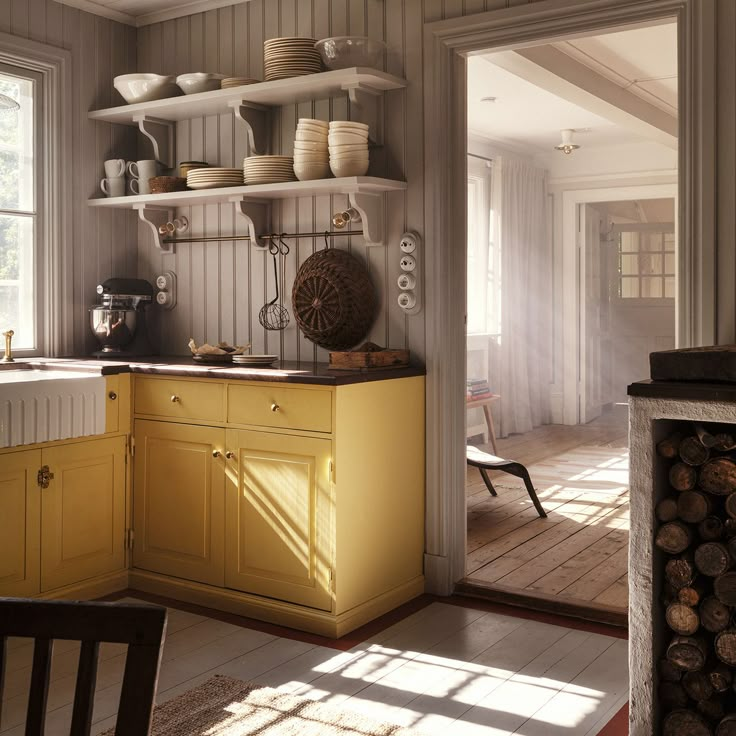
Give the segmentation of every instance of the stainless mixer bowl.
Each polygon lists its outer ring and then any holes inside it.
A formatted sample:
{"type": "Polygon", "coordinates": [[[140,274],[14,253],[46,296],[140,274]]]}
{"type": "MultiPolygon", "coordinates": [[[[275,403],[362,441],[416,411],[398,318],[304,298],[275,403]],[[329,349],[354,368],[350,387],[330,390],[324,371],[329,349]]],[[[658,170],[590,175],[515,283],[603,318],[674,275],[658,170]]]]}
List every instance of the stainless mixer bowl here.
{"type": "Polygon", "coordinates": [[[101,344],[103,352],[116,352],[127,346],[133,339],[137,325],[137,313],[135,309],[115,309],[101,306],[97,306],[90,309],[90,324],[93,333],[101,344]]]}

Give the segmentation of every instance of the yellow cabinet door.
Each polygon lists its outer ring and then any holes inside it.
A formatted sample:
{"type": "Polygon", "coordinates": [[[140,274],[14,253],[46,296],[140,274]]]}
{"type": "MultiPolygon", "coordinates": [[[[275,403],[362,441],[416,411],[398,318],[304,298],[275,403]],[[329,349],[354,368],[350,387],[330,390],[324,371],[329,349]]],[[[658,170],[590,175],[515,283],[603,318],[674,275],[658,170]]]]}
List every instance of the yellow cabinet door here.
{"type": "Polygon", "coordinates": [[[324,610],[332,609],[331,587],[333,508],[330,474],[331,440],[261,432],[227,430],[227,448],[233,455],[228,461],[226,512],[226,560],[225,585],[230,588],[324,610]]]}
{"type": "Polygon", "coordinates": [[[42,453],[42,460],[53,476],[47,488],[41,490],[41,590],[47,591],[100,575],[125,568],[125,468],[126,446],[125,438],[120,436],[46,448],[42,453]]]}
{"type": "Polygon", "coordinates": [[[135,427],[134,487],[133,512],[135,536],[133,557],[134,567],[221,587],[224,583],[224,510],[225,460],[223,451],[224,429],[142,420],[136,420],[135,427]]]}
{"type": "Polygon", "coordinates": [[[40,593],[40,501],[37,474],[42,464],[40,450],[7,454],[0,456],[0,596],[23,597],[40,593]]]}

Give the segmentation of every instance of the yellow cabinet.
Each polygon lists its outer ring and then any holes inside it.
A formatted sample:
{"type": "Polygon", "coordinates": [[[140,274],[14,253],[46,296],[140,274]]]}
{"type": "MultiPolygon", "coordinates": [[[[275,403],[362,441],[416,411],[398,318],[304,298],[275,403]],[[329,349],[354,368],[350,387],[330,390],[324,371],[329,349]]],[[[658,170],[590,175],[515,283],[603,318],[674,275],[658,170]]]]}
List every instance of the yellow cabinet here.
{"type": "Polygon", "coordinates": [[[135,421],[134,490],[133,507],[135,536],[133,557],[135,567],[198,582],[222,586],[224,582],[224,506],[225,460],[223,456],[224,430],[211,427],[141,420],[135,421]]]}
{"type": "Polygon", "coordinates": [[[47,488],[41,489],[41,591],[47,591],[121,569],[125,567],[125,468],[126,446],[125,438],[121,436],[43,448],[42,463],[47,466],[50,474],[47,488]]]}
{"type": "Polygon", "coordinates": [[[40,538],[39,534],[40,506],[39,488],[36,477],[41,464],[41,450],[33,450],[7,454],[0,457],[0,595],[24,597],[40,593],[40,538]]]}
{"type": "Polygon", "coordinates": [[[232,456],[228,461],[225,538],[226,542],[225,585],[229,588],[329,611],[332,606],[331,586],[333,507],[330,478],[331,440],[253,431],[227,430],[227,447],[232,456]]]}

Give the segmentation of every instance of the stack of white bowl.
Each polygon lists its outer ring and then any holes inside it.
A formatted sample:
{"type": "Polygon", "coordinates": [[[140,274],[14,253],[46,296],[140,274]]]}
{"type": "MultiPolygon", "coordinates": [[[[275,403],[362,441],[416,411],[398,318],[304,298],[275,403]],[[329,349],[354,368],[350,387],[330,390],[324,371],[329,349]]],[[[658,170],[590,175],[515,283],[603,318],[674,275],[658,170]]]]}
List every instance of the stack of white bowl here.
{"type": "Polygon", "coordinates": [[[364,176],[367,172],[369,167],[369,159],[368,142],[369,126],[359,122],[334,121],[329,123],[328,143],[329,147],[329,162],[331,170],[336,177],[364,176]]]}
{"type": "Polygon", "coordinates": [[[302,181],[328,178],[330,171],[328,145],[328,123],[320,120],[303,118],[298,120],[294,144],[294,172],[297,178],[302,181]]]}

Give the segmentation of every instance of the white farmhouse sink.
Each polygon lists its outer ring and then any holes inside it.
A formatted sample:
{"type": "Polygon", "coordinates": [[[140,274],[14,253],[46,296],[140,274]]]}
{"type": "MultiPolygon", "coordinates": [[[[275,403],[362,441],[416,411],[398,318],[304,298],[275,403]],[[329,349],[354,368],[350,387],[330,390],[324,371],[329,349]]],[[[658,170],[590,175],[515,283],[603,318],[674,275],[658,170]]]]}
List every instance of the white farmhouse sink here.
{"type": "Polygon", "coordinates": [[[0,370],[0,447],[8,447],[105,433],[105,380],[104,376],[78,371],[36,369],[19,363],[17,368],[8,366],[0,370]]]}

